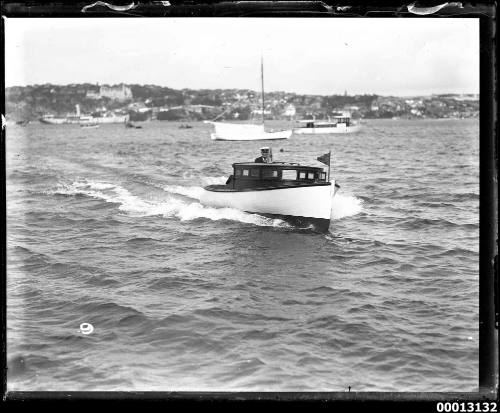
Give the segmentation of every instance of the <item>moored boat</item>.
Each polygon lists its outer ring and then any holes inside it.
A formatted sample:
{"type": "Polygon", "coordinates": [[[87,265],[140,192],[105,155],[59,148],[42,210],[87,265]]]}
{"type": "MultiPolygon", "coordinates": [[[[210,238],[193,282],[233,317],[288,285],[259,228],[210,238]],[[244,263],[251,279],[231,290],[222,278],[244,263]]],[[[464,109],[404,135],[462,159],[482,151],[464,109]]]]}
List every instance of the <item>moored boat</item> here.
{"type": "MultiPolygon", "coordinates": [[[[205,187],[200,199],[200,203],[213,207],[228,207],[273,218],[279,218],[300,227],[312,226],[316,231],[325,232],[329,229],[333,198],[339,187],[334,180],[330,181],[329,176],[322,167],[302,165],[295,163],[271,162],[242,162],[233,164],[233,173],[224,185],[210,185],[205,187]]],[[[330,160],[330,153],[318,158],[323,164],[330,160]]]]}
{"type": "Polygon", "coordinates": [[[131,123],[133,122],[128,121],[126,122],[125,123],[125,127],[127,128],[142,129],[142,126],[131,123]]]}
{"type": "Polygon", "coordinates": [[[334,112],[332,117],[329,117],[328,121],[316,121],[315,118],[298,121],[305,126],[293,129],[293,133],[298,134],[327,134],[350,133],[354,133],[360,131],[360,124],[352,121],[350,113],[346,112],[334,112]]]}
{"type": "Polygon", "coordinates": [[[272,140],[280,140],[289,139],[292,134],[292,130],[268,131],[265,130],[264,124],[241,124],[206,121],[204,122],[214,125],[215,129],[215,133],[211,133],[211,140],[236,141],[272,140]]]}
{"type": "Polygon", "coordinates": [[[252,124],[230,123],[210,121],[205,121],[204,123],[212,124],[215,128],[215,132],[210,135],[212,140],[231,141],[245,141],[268,140],[280,140],[289,139],[293,132],[292,130],[266,131],[265,128],[265,104],[264,83],[263,60],[261,58],[261,94],[262,100],[261,104],[262,122],[259,124],[252,124]]]}
{"type": "Polygon", "coordinates": [[[89,125],[102,124],[121,123],[126,122],[130,119],[128,115],[119,115],[113,114],[106,116],[102,116],[82,115],[80,112],[80,108],[78,104],[76,106],[76,114],[69,114],[65,117],[56,117],[52,114],[47,114],[42,116],[39,120],[41,123],[48,124],[58,125],[63,124],[70,124],[89,125]]]}
{"type": "Polygon", "coordinates": [[[40,118],[39,119],[40,122],[46,124],[63,124],[67,123],[67,122],[66,118],[58,118],[51,114],[46,114],[48,115],[45,115],[40,118]]]}

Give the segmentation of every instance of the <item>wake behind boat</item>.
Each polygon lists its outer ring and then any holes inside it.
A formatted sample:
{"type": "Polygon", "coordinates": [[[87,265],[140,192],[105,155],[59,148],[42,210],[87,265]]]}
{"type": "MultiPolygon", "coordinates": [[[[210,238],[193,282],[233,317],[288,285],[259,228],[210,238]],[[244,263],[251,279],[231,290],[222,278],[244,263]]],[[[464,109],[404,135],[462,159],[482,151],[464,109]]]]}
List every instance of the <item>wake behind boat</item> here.
{"type": "Polygon", "coordinates": [[[265,112],[264,95],[263,59],[261,59],[261,85],[262,101],[261,105],[262,119],[262,124],[246,124],[230,123],[210,121],[204,121],[215,126],[215,132],[211,134],[211,140],[238,141],[269,140],[281,140],[290,138],[293,132],[292,130],[268,131],[265,130],[264,121],[265,112]]]}
{"type": "Polygon", "coordinates": [[[221,208],[228,207],[269,217],[282,219],[300,227],[312,225],[315,230],[325,232],[329,229],[333,198],[339,187],[334,181],[330,182],[329,176],[330,168],[330,152],[316,159],[328,165],[328,174],[320,167],[301,165],[296,163],[280,162],[272,162],[271,148],[264,147],[260,149],[264,155],[253,162],[233,163],[233,173],[224,185],[212,185],[206,186],[200,198],[200,202],[208,206],[221,208]]]}

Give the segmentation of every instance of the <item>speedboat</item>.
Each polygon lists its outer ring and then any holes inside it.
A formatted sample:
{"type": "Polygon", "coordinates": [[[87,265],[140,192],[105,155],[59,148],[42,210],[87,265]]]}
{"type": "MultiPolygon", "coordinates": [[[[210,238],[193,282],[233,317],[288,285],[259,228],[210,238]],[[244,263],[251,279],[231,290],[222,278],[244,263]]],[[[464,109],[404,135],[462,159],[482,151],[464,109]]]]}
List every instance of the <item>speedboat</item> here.
{"type": "Polygon", "coordinates": [[[307,119],[299,121],[303,126],[293,129],[294,134],[327,134],[350,133],[354,133],[360,131],[360,124],[352,121],[350,113],[346,112],[334,112],[333,116],[329,117],[327,121],[317,121],[314,119],[307,119]]]}
{"type": "Polygon", "coordinates": [[[330,167],[330,153],[316,159],[328,165],[328,175],[322,167],[302,165],[297,163],[281,162],[269,162],[265,163],[243,162],[233,164],[233,173],[224,185],[213,185],[205,186],[200,198],[200,202],[205,205],[219,208],[228,207],[273,218],[278,218],[300,227],[311,227],[320,232],[326,232],[330,225],[333,197],[340,187],[334,180],[330,181],[329,177],[330,167]]]}

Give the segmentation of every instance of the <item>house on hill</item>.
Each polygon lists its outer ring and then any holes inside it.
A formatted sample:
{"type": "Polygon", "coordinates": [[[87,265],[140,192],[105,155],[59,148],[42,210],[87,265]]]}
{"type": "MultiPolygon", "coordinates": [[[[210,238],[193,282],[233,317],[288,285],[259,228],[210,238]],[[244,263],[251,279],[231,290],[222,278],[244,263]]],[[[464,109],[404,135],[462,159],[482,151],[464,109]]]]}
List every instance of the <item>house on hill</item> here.
{"type": "Polygon", "coordinates": [[[87,91],[86,97],[92,99],[100,99],[104,97],[108,98],[112,100],[121,101],[119,102],[130,100],[133,98],[132,92],[130,88],[124,84],[113,86],[101,85],[98,92],[92,91],[87,91]]]}

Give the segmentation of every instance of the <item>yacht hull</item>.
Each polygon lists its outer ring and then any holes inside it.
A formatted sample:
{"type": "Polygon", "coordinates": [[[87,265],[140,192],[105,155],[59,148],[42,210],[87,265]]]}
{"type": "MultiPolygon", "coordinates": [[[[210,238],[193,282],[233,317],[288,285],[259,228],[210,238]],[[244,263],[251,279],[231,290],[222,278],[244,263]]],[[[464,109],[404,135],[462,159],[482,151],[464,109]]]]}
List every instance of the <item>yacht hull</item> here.
{"type": "Polygon", "coordinates": [[[246,141],[269,140],[277,140],[288,139],[292,134],[293,130],[285,130],[273,132],[266,132],[263,124],[240,124],[207,121],[204,123],[212,124],[215,128],[215,133],[211,134],[211,140],[236,141],[246,141]]]}
{"type": "Polygon", "coordinates": [[[261,188],[232,190],[223,185],[214,185],[205,187],[200,199],[201,203],[208,206],[220,208],[232,208],[251,213],[280,218],[299,226],[308,226],[312,224],[317,230],[324,231],[328,230],[330,222],[333,196],[336,190],[335,183],[325,183],[321,184],[281,188],[261,188]]]}
{"type": "Polygon", "coordinates": [[[228,141],[246,141],[269,140],[282,140],[289,139],[292,134],[292,130],[284,130],[286,131],[272,132],[265,132],[261,134],[252,135],[248,136],[224,136],[218,135],[214,133],[211,133],[211,140],[228,141]]]}

